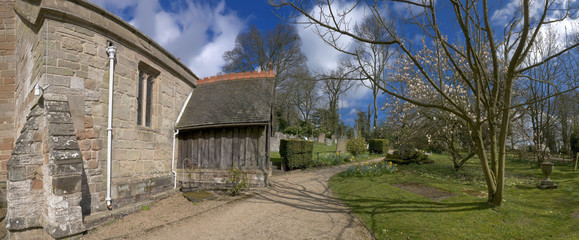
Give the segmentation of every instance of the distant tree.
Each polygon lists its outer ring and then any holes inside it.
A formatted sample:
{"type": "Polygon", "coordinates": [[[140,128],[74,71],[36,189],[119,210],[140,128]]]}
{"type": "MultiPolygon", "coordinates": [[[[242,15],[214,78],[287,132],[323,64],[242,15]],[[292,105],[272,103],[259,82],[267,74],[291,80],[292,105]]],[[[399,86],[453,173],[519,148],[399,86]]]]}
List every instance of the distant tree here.
{"type": "Polygon", "coordinates": [[[355,70],[349,68],[349,63],[347,59],[342,59],[339,66],[328,74],[324,74],[318,78],[322,79],[321,80],[321,85],[320,87],[323,94],[327,97],[327,101],[329,106],[328,110],[330,115],[328,119],[330,126],[329,126],[333,136],[341,136],[340,134],[345,132],[340,131],[339,127],[340,127],[339,105],[339,101],[344,94],[350,89],[354,86],[354,82],[350,80],[353,78],[352,74],[355,70]]]}
{"type": "Polygon", "coordinates": [[[313,112],[320,97],[318,94],[317,82],[310,72],[307,68],[302,68],[297,70],[291,77],[292,81],[288,85],[285,91],[287,92],[289,97],[288,101],[296,108],[302,120],[306,125],[310,124],[313,112]]]}
{"type": "MultiPolygon", "coordinates": [[[[373,98],[372,107],[372,111],[368,111],[368,114],[372,115],[373,119],[372,127],[369,132],[373,132],[377,125],[378,119],[378,111],[377,98],[382,92],[379,87],[380,85],[384,85],[386,81],[387,75],[386,75],[389,62],[395,54],[395,47],[391,45],[382,45],[365,43],[361,43],[356,49],[356,53],[353,57],[353,61],[356,66],[351,68],[356,68],[361,80],[370,80],[368,81],[362,81],[363,85],[371,89],[373,98]]],[[[389,28],[394,28],[394,23],[385,19],[377,19],[376,16],[372,16],[365,19],[361,24],[356,26],[355,31],[358,35],[368,39],[372,39],[376,41],[387,41],[391,40],[385,28],[382,27],[381,23],[389,24],[389,28]]]]}

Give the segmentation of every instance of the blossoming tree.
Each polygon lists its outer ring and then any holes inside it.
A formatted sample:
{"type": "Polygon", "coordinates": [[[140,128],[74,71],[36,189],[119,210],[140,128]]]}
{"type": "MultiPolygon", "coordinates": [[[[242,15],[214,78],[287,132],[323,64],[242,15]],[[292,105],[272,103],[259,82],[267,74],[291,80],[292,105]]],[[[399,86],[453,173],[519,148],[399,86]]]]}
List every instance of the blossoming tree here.
{"type": "Polygon", "coordinates": [[[502,29],[491,23],[493,15],[489,13],[495,5],[491,5],[488,0],[452,0],[443,2],[432,0],[358,1],[348,2],[329,0],[322,1],[292,0],[269,0],[274,7],[290,7],[297,22],[309,24],[326,43],[341,51],[356,54],[342,39],[348,38],[355,42],[379,45],[394,45],[403,57],[400,77],[394,81],[377,85],[383,92],[407,102],[425,108],[437,109],[464,121],[470,131],[487,185],[489,203],[496,206],[502,206],[504,185],[506,146],[512,112],[513,87],[523,74],[554,59],[579,45],[579,41],[575,39],[552,54],[530,64],[524,62],[531,55],[531,49],[538,35],[545,26],[559,22],[576,13],[567,3],[557,0],[537,1],[531,9],[531,0],[516,1],[514,10],[502,12],[508,20],[502,29]],[[408,28],[392,27],[383,21],[378,22],[388,38],[375,39],[356,34],[354,18],[361,16],[365,18],[394,19],[408,28]],[[442,69],[433,64],[433,59],[422,57],[428,55],[437,56],[445,62],[449,69],[442,69]],[[423,48],[415,48],[411,45],[416,34],[421,34],[426,40],[423,48]],[[439,23],[441,18],[451,18],[456,28],[439,23]],[[394,4],[407,6],[407,11],[393,11],[394,4]],[[413,90],[426,93],[431,92],[435,95],[408,95],[413,90]],[[432,54],[420,54],[420,51],[431,51],[432,54]],[[439,101],[429,101],[430,97],[436,97],[439,101]]]}

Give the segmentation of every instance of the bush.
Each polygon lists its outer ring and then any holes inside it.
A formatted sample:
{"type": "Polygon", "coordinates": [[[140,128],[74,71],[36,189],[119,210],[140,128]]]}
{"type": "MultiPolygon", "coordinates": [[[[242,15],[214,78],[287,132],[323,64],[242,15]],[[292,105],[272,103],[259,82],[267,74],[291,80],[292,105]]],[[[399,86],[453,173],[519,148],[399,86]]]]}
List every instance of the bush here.
{"type": "Polygon", "coordinates": [[[237,195],[241,192],[249,189],[250,184],[249,180],[247,176],[247,173],[238,168],[234,165],[233,167],[228,170],[228,177],[225,181],[226,184],[229,185],[229,189],[227,191],[233,195],[237,195]]]}
{"type": "Polygon", "coordinates": [[[365,142],[364,138],[358,137],[356,138],[355,138],[348,140],[346,148],[348,152],[355,156],[357,156],[360,154],[364,153],[366,150],[366,140],[365,142]]]}
{"type": "Polygon", "coordinates": [[[420,151],[416,149],[410,145],[403,145],[399,147],[399,151],[396,151],[392,154],[387,154],[386,158],[391,161],[397,164],[406,164],[415,163],[419,164],[428,163],[434,163],[434,161],[428,158],[428,157],[425,153],[420,151]]]}
{"type": "Polygon", "coordinates": [[[312,163],[312,166],[316,167],[321,166],[332,166],[339,165],[343,163],[351,162],[353,159],[352,155],[351,155],[347,153],[319,153],[312,163]]]}
{"type": "Polygon", "coordinates": [[[382,154],[387,153],[389,148],[389,140],[387,139],[372,139],[368,141],[369,145],[369,150],[371,153],[382,154]]]}
{"type": "Polygon", "coordinates": [[[359,164],[349,167],[344,173],[345,176],[357,176],[361,177],[372,176],[379,176],[385,173],[395,173],[397,166],[390,161],[384,160],[380,162],[368,162],[363,164],[359,164]]]}
{"type": "Polygon", "coordinates": [[[314,142],[309,141],[290,139],[281,139],[280,142],[280,155],[282,159],[282,163],[287,169],[304,168],[312,164],[312,155],[314,142]]]}

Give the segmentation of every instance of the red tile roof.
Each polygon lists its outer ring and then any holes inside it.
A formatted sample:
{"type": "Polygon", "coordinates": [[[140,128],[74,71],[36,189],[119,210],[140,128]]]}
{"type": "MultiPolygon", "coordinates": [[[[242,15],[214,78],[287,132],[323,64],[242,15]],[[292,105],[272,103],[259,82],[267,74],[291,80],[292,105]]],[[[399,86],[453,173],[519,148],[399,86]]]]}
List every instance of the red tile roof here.
{"type": "Polygon", "coordinates": [[[206,77],[197,81],[198,85],[217,82],[239,79],[244,79],[265,78],[271,78],[275,77],[275,75],[274,71],[270,70],[271,71],[260,71],[262,72],[255,71],[251,72],[233,73],[227,74],[208,77],[206,77]]]}

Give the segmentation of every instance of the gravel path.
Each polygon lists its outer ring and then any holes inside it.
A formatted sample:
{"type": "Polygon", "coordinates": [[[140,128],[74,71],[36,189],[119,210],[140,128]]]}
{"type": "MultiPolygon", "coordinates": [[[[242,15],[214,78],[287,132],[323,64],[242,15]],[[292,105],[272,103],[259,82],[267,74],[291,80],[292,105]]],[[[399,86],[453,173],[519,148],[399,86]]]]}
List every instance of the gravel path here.
{"type": "Polygon", "coordinates": [[[252,192],[251,195],[236,199],[212,200],[196,204],[184,203],[179,193],[152,206],[149,210],[136,213],[94,230],[82,239],[102,239],[111,238],[134,239],[286,239],[371,239],[372,236],[356,217],[351,214],[348,208],[331,195],[327,183],[330,177],[339,172],[345,170],[346,166],[341,166],[314,170],[293,172],[272,177],[271,181],[272,187],[252,192]],[[157,219],[165,219],[163,224],[158,224],[154,227],[142,227],[138,225],[156,225],[148,223],[151,217],[157,219]],[[175,215],[175,210],[179,216],[165,217],[165,215],[175,215]],[[182,216],[184,211],[190,211],[186,216],[182,216]]]}

